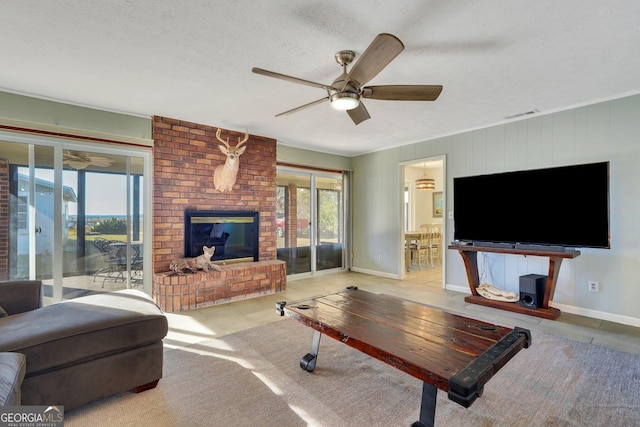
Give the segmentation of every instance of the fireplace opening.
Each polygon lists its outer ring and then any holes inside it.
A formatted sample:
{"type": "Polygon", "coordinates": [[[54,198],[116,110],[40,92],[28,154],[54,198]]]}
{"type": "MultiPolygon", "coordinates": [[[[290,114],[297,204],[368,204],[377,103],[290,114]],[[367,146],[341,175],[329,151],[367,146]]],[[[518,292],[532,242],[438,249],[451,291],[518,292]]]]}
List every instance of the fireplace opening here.
{"type": "Polygon", "coordinates": [[[215,246],[215,251],[211,260],[219,263],[249,261],[258,261],[259,247],[259,213],[252,211],[215,211],[185,210],[185,216],[184,257],[195,257],[203,254],[203,246],[215,246]]]}

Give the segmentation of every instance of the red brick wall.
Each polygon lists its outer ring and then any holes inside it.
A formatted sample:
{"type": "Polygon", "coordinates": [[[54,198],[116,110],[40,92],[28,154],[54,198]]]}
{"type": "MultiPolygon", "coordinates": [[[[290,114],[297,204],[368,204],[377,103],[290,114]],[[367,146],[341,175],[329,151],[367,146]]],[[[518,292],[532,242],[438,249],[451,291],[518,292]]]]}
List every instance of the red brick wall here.
{"type": "Polygon", "coordinates": [[[8,266],[9,261],[9,200],[10,193],[9,182],[9,162],[6,160],[0,160],[0,280],[9,280],[9,274],[8,266]]]}
{"type": "MultiPolygon", "coordinates": [[[[213,178],[215,167],[224,163],[227,157],[217,148],[220,143],[214,135],[219,128],[162,117],[154,116],[153,120],[152,133],[154,141],[153,250],[153,273],[167,271],[172,259],[183,256],[184,248],[184,211],[188,209],[209,210],[243,210],[258,211],[260,216],[259,239],[259,261],[276,260],[275,202],[276,188],[276,140],[259,136],[251,135],[245,144],[247,148],[240,158],[238,176],[232,192],[220,193],[214,189],[213,178]]],[[[244,133],[222,129],[221,136],[233,146],[244,133]]]]}
{"type": "Polygon", "coordinates": [[[199,272],[191,274],[177,275],[155,274],[152,286],[152,294],[155,300],[162,310],[166,312],[177,312],[193,309],[280,292],[286,290],[286,266],[284,261],[272,260],[249,263],[242,263],[230,264],[221,266],[221,271],[199,272]]]}
{"type": "Polygon", "coordinates": [[[298,233],[297,226],[298,222],[297,217],[297,186],[294,184],[289,184],[287,187],[286,207],[285,205],[287,223],[285,229],[286,230],[285,237],[285,247],[298,247],[297,239],[298,233]]]}

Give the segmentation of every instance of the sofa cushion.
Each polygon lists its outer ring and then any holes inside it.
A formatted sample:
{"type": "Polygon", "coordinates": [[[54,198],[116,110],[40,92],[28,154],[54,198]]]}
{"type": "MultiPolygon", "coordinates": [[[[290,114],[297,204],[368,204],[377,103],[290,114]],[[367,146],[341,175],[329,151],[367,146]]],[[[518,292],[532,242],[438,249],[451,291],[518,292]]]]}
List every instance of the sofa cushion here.
{"type": "Polygon", "coordinates": [[[21,403],[21,387],[26,371],[26,358],[24,354],[16,353],[0,353],[0,406],[19,406],[21,403]]]}
{"type": "Polygon", "coordinates": [[[11,281],[0,281],[0,304],[3,308],[10,316],[16,314],[37,309],[42,305],[42,280],[13,280],[11,281]]]}
{"type": "Polygon", "coordinates": [[[160,341],[165,337],[168,330],[167,320],[163,312],[147,294],[136,290],[120,291],[91,295],[61,302],[35,310],[0,319],[0,351],[9,351],[25,353],[28,362],[25,376],[29,377],[49,370],[58,369],[160,341]]]}

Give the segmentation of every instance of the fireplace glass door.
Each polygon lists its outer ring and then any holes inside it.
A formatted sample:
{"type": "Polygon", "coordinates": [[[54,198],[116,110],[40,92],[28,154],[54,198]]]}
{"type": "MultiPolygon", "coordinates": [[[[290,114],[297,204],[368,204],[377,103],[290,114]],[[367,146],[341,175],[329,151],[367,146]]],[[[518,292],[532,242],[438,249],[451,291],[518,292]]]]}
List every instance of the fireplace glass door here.
{"type": "Polygon", "coordinates": [[[185,215],[185,233],[184,240],[185,244],[184,251],[185,257],[196,257],[202,255],[205,247],[214,249],[211,261],[222,264],[233,262],[258,261],[259,255],[259,213],[254,211],[214,211],[186,210],[185,215]]]}

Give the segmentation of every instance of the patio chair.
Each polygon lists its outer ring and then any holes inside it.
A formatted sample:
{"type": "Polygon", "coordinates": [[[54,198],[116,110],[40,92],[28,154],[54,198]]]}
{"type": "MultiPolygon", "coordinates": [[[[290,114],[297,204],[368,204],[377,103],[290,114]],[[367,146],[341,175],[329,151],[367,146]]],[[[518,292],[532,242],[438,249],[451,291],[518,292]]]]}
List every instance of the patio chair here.
{"type": "Polygon", "coordinates": [[[96,278],[99,274],[104,274],[103,278],[102,287],[107,279],[112,277],[113,273],[117,273],[114,279],[116,282],[119,276],[124,280],[124,273],[127,269],[126,256],[126,243],[114,240],[108,240],[101,238],[96,238],[93,243],[99,251],[105,264],[105,266],[96,271],[93,281],[95,282],[96,278]]]}

